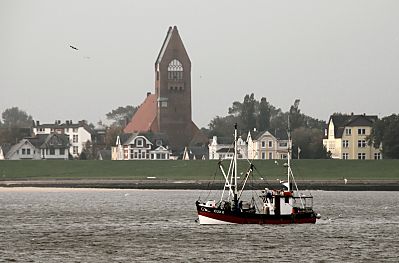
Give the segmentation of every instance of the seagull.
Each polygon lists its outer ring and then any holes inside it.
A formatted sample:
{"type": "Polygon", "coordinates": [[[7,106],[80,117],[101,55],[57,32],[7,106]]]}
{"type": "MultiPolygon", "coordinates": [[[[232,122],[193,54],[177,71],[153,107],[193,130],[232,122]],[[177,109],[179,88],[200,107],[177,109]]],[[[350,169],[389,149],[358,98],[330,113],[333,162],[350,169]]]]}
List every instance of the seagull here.
{"type": "Polygon", "coordinates": [[[346,185],[348,180],[345,178],[344,179],[344,182],[346,185]]]}
{"type": "Polygon", "coordinates": [[[279,164],[276,159],[274,162],[277,166],[279,164]]]}
{"type": "Polygon", "coordinates": [[[70,47],[71,48],[75,50],[79,50],[79,49],[71,45],[69,45],[70,47]]]}

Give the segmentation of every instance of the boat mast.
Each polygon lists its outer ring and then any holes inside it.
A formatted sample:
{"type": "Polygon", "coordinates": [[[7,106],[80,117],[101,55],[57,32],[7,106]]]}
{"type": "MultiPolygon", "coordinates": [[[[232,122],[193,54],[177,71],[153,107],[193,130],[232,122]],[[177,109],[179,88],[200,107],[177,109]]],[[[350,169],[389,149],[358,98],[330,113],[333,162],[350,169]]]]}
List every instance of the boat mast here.
{"type": "Polygon", "coordinates": [[[291,190],[290,176],[292,173],[290,164],[291,158],[292,145],[291,138],[290,123],[290,119],[288,114],[288,149],[287,162],[288,166],[287,173],[288,192],[292,191],[291,190]]]}
{"type": "Polygon", "coordinates": [[[237,181],[237,123],[235,123],[234,144],[234,153],[233,157],[234,167],[233,173],[234,179],[234,186],[233,184],[234,190],[234,204],[237,209],[238,207],[238,198],[237,181]]]}

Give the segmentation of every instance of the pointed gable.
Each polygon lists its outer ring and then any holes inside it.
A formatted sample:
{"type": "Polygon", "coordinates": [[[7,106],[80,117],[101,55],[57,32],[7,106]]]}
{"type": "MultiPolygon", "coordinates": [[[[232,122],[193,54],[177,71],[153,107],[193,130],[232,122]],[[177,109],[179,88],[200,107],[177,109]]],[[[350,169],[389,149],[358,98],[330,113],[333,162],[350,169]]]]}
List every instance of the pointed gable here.
{"type": "MultiPolygon", "coordinates": [[[[160,64],[163,60],[164,56],[167,51],[172,52],[176,52],[173,50],[181,50],[189,60],[188,54],[181,39],[176,26],[172,27],[169,27],[167,34],[159,53],[156,60],[155,65],[156,65],[160,64]]],[[[171,61],[167,61],[168,64],[171,61]]]]}

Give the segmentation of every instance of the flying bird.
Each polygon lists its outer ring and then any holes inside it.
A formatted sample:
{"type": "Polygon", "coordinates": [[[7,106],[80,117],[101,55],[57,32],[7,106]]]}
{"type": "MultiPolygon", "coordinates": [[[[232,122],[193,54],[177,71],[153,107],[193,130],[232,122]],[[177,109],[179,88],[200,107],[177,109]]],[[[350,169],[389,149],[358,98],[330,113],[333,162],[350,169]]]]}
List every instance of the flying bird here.
{"type": "Polygon", "coordinates": [[[75,50],[79,50],[79,49],[71,45],[70,44],[70,48],[74,49],[75,50]]]}

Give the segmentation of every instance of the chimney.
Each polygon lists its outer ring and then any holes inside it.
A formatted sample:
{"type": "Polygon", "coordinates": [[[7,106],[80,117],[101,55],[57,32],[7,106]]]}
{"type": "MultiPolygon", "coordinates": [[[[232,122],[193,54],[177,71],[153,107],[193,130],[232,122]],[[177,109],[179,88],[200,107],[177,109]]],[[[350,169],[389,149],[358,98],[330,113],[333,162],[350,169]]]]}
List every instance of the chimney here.
{"type": "Polygon", "coordinates": [[[151,95],[151,92],[147,92],[147,97],[151,95]]]}
{"type": "Polygon", "coordinates": [[[36,126],[39,126],[40,125],[40,121],[36,121],[36,126]]]}

